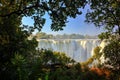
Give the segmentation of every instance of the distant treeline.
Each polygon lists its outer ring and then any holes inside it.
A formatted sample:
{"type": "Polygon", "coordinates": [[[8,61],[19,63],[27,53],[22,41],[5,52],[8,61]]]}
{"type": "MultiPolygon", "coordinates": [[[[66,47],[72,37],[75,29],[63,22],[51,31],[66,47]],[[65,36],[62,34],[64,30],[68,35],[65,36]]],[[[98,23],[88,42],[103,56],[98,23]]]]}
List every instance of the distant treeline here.
{"type": "Polygon", "coordinates": [[[96,36],[85,35],[77,34],[56,34],[58,35],[47,34],[43,32],[39,32],[34,35],[31,35],[30,38],[34,38],[33,37],[37,39],[97,39],[98,38],[96,34],[96,36]]]}

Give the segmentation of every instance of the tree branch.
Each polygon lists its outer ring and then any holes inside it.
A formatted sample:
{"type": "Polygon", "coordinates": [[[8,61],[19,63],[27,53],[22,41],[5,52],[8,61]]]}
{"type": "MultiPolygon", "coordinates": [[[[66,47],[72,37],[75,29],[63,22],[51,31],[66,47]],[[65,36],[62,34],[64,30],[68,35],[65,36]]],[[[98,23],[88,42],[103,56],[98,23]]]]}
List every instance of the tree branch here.
{"type": "Polygon", "coordinates": [[[28,7],[25,7],[25,8],[21,10],[19,6],[19,9],[18,10],[5,14],[2,15],[1,13],[0,17],[8,17],[12,15],[13,14],[17,14],[19,17],[21,14],[25,14],[25,11],[33,8],[38,8],[39,7],[43,8],[47,11],[51,10],[49,8],[44,6],[45,5],[40,4],[39,5],[37,1],[36,4],[28,7]]]}

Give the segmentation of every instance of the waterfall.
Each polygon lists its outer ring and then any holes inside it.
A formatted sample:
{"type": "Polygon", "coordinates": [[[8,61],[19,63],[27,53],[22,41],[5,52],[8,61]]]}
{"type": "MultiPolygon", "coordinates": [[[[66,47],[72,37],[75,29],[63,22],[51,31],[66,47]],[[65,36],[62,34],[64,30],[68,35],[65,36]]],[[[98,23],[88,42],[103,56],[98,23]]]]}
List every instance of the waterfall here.
{"type": "Polygon", "coordinates": [[[46,49],[52,49],[54,51],[64,52],[65,54],[73,59],[77,62],[81,62],[85,61],[89,58],[94,54],[93,50],[95,47],[100,45],[101,41],[97,39],[60,39],[56,40],[48,39],[40,39],[39,41],[38,48],[41,49],[41,48],[46,49]]]}

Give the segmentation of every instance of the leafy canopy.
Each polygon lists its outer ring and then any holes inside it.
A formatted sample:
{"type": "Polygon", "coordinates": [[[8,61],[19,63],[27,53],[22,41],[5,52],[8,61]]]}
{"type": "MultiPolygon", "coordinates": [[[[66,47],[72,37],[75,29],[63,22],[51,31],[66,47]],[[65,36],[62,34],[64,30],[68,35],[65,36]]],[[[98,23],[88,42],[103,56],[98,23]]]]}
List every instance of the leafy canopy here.
{"type": "MultiPolygon", "coordinates": [[[[33,30],[36,29],[41,30],[41,29],[44,24],[46,19],[42,17],[47,13],[49,15],[51,20],[52,20],[51,29],[55,31],[62,30],[63,30],[63,27],[65,27],[65,23],[67,22],[67,18],[70,17],[74,18],[78,15],[82,13],[80,10],[81,7],[82,9],[85,5],[86,1],[84,0],[1,0],[0,3],[0,12],[1,12],[3,13],[0,13],[0,17],[8,17],[14,14],[18,14],[16,15],[21,16],[31,17],[34,21],[34,25],[33,27],[29,27],[31,31],[35,31],[33,30]],[[6,10],[6,8],[10,10],[5,13],[2,12],[2,10],[6,10]]],[[[25,27],[27,27],[26,25],[25,27]]]]}
{"type": "Polygon", "coordinates": [[[91,8],[91,10],[87,12],[86,17],[86,22],[90,23],[94,23],[95,25],[99,27],[103,26],[110,32],[114,32],[114,28],[115,30],[116,28],[115,33],[119,33],[120,35],[120,1],[118,0],[89,0],[90,10],[91,8]]]}
{"type": "Polygon", "coordinates": [[[88,10],[87,14],[86,15],[86,22],[89,23],[93,23],[95,26],[100,27],[104,27],[107,31],[107,32],[100,34],[98,37],[103,40],[106,39],[107,39],[108,43],[101,52],[100,54],[102,54],[99,56],[103,56],[104,54],[105,61],[104,66],[108,65],[107,68],[113,67],[112,68],[111,70],[115,70],[116,71],[115,74],[119,74],[120,66],[119,68],[120,64],[120,57],[119,59],[120,53],[120,48],[119,50],[120,44],[120,0],[88,0],[89,5],[91,10],[88,10]]]}
{"type": "MultiPolygon", "coordinates": [[[[28,72],[29,72],[27,67],[30,67],[28,66],[27,66],[26,60],[28,60],[32,62],[34,62],[33,57],[37,52],[36,50],[37,44],[36,40],[28,40],[28,35],[36,29],[41,30],[42,26],[44,25],[45,21],[44,15],[47,14],[49,15],[51,20],[52,20],[51,29],[55,31],[62,30],[65,25],[66,22],[68,17],[73,17],[74,19],[77,15],[81,14],[80,8],[84,7],[84,6],[86,2],[85,0],[73,0],[75,1],[69,0],[0,0],[0,41],[0,79],[7,80],[9,79],[10,80],[18,79],[18,75],[19,76],[19,80],[26,80],[27,77],[28,79],[28,72]],[[34,26],[30,26],[32,27],[25,25],[21,26],[21,21],[24,16],[27,17],[31,17],[34,21],[34,26]],[[17,60],[19,62],[17,65],[17,60]],[[25,58],[25,62],[24,60],[25,58]],[[15,60],[16,62],[14,62],[15,60]],[[25,63],[26,65],[24,65],[25,63]],[[22,75],[22,79],[21,77],[22,75]]],[[[36,73],[31,74],[32,76],[30,77],[32,77],[37,74],[37,70],[38,72],[40,68],[39,69],[37,68],[38,69],[34,72],[36,73]]],[[[34,71],[36,69],[29,69],[32,70],[34,71]]],[[[40,64],[38,63],[36,63],[36,65],[40,64]]],[[[38,74],[41,73],[40,71],[38,74]]],[[[30,64],[29,62],[28,65],[30,64]]],[[[30,73],[32,72],[31,70],[30,73]]],[[[35,67],[34,65],[33,67],[35,67]]],[[[32,80],[34,80],[33,78],[32,80]]]]}

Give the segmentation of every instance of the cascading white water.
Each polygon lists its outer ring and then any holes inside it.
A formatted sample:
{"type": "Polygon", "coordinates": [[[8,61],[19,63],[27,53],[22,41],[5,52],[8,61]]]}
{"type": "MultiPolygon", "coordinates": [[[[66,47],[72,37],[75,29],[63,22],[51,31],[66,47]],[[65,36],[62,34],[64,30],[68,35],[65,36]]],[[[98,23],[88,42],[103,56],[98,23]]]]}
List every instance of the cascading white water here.
{"type": "Polygon", "coordinates": [[[40,39],[39,42],[38,48],[41,49],[41,48],[46,49],[52,49],[54,51],[64,52],[65,54],[73,59],[78,62],[82,62],[87,60],[89,58],[94,54],[93,51],[93,50],[95,47],[100,45],[101,41],[97,39],[62,39],[58,40],[46,39],[40,39]]]}

